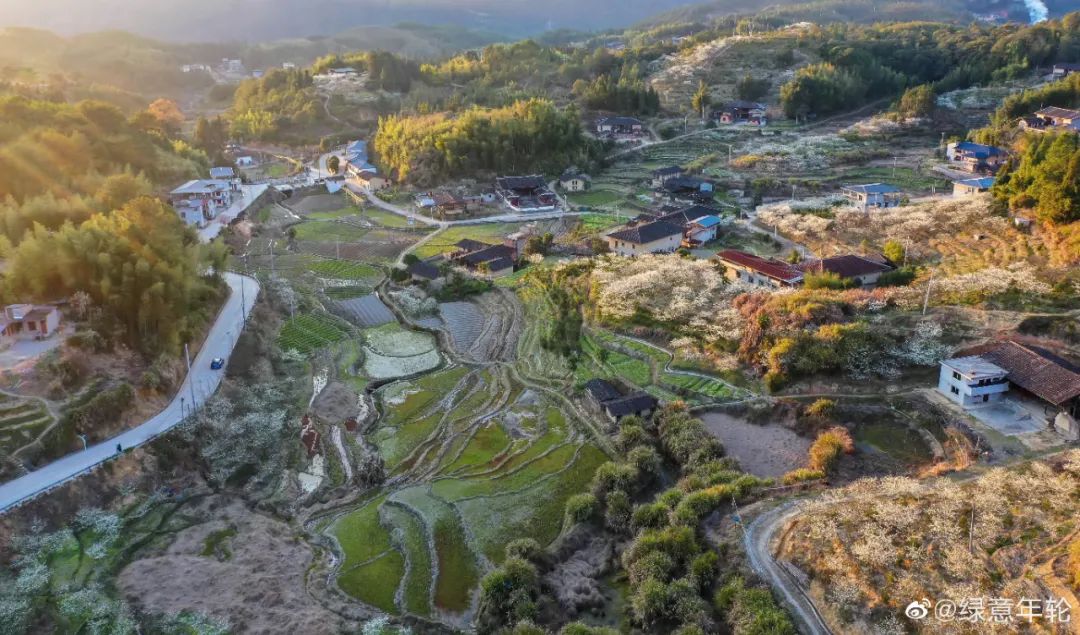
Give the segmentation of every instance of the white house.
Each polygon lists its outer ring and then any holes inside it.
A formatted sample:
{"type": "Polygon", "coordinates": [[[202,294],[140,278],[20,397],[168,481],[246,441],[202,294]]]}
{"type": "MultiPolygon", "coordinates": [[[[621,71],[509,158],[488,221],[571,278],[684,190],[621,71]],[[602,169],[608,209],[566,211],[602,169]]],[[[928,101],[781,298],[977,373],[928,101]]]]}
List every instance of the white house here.
{"type": "Polygon", "coordinates": [[[60,313],[55,306],[48,305],[14,304],[5,307],[0,318],[0,335],[4,340],[34,339],[44,339],[55,333],[60,328],[60,313]]]}
{"type": "Polygon", "coordinates": [[[232,205],[234,196],[237,189],[231,181],[215,179],[202,179],[189,181],[169,193],[169,201],[185,223],[202,226],[232,205]]]}
{"type": "Polygon", "coordinates": [[[941,362],[938,390],[947,397],[963,406],[968,407],[984,404],[1000,399],[1002,395],[1009,390],[1008,371],[979,356],[971,356],[945,360],[941,362]]]}
{"type": "Polygon", "coordinates": [[[712,215],[707,215],[696,218],[686,225],[685,230],[685,235],[688,240],[703,244],[716,239],[722,221],[718,216],[712,215]]]}
{"type": "Polygon", "coordinates": [[[995,181],[994,177],[983,177],[953,181],[953,196],[958,198],[960,197],[973,196],[980,193],[989,191],[995,181]]]}
{"type": "Polygon", "coordinates": [[[683,228],[664,221],[655,221],[638,225],[611,233],[606,237],[610,250],[619,255],[631,257],[643,254],[672,252],[680,247],[683,236],[683,228]]]}
{"type": "Polygon", "coordinates": [[[889,208],[899,206],[902,199],[902,194],[899,189],[894,186],[883,183],[871,183],[873,184],[846,185],[841,188],[841,193],[850,200],[864,209],[873,208],[889,208]]]}

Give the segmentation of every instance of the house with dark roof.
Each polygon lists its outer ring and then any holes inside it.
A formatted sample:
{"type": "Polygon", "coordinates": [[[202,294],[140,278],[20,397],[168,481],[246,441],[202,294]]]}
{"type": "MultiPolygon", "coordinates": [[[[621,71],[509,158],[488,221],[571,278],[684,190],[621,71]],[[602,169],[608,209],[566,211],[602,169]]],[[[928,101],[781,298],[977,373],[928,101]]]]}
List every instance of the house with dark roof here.
{"type": "Polygon", "coordinates": [[[469,270],[492,277],[499,277],[512,273],[518,254],[514,247],[503,244],[491,244],[464,238],[456,244],[458,249],[450,254],[449,258],[452,262],[469,270]]]}
{"type": "Polygon", "coordinates": [[[496,179],[496,193],[509,208],[521,212],[546,211],[555,210],[558,201],[557,196],[548,187],[547,183],[541,175],[531,175],[529,176],[514,176],[500,177],[496,179]]]}
{"type": "Polygon", "coordinates": [[[714,193],[715,187],[713,183],[704,179],[686,176],[668,178],[654,193],[654,197],[685,205],[707,205],[714,201],[714,193]]]}
{"type": "Polygon", "coordinates": [[[653,188],[661,188],[668,180],[681,177],[685,175],[685,170],[678,166],[668,166],[653,170],[651,174],[652,179],[651,184],[653,188]]]}
{"type": "Polygon", "coordinates": [[[210,179],[228,180],[236,178],[235,168],[228,166],[222,166],[218,167],[210,167],[210,179]]]}
{"type": "Polygon", "coordinates": [[[995,401],[1012,389],[1016,389],[1017,397],[1034,399],[1044,404],[1044,410],[1050,417],[1057,413],[1054,423],[1060,430],[1076,439],[1078,427],[1076,422],[1080,415],[1080,368],[1068,361],[1042,348],[1010,340],[973,349],[974,355],[942,361],[938,389],[952,400],[966,407],[978,406],[995,401]]]}
{"type": "Polygon", "coordinates": [[[647,418],[655,412],[659,404],[658,400],[653,396],[643,392],[635,392],[625,396],[610,382],[604,379],[595,378],[586,382],[584,387],[588,401],[592,407],[606,415],[609,420],[615,423],[628,416],[635,416],[647,418]]]}
{"type": "Polygon", "coordinates": [[[767,106],[761,103],[743,100],[734,100],[725,104],[721,109],[713,110],[712,119],[726,124],[737,123],[748,123],[752,125],[763,126],[767,124],[766,112],[767,106]]]}
{"type": "Polygon", "coordinates": [[[874,287],[881,275],[896,269],[883,258],[871,258],[850,254],[805,261],[794,266],[805,274],[821,274],[826,272],[835,274],[841,278],[851,280],[855,284],[864,288],[874,287]]]}
{"type": "Polygon", "coordinates": [[[1079,71],[1080,71],[1080,63],[1058,63],[1054,65],[1052,72],[1054,79],[1061,79],[1079,71]]]}
{"type": "Polygon", "coordinates": [[[722,250],[716,254],[715,258],[725,267],[725,276],[732,281],[768,288],[794,287],[802,284],[804,276],[802,271],[795,267],[782,261],[771,258],[765,258],[737,250],[722,250]]]}
{"type": "Polygon", "coordinates": [[[976,194],[989,191],[992,187],[995,181],[994,176],[959,180],[953,182],[953,196],[957,198],[976,195],[976,194]]]}
{"type": "Polygon", "coordinates": [[[440,273],[438,267],[426,261],[417,261],[407,266],[406,270],[414,282],[429,281],[435,280],[440,277],[440,273]]]}
{"type": "Polygon", "coordinates": [[[872,183],[870,184],[846,185],[841,187],[841,194],[866,211],[871,208],[889,208],[899,206],[904,197],[898,187],[883,183],[872,183]]]}
{"type": "Polygon", "coordinates": [[[589,175],[579,171],[576,169],[572,168],[563,172],[559,180],[559,185],[564,191],[571,192],[582,192],[588,190],[591,186],[591,178],[589,175]]]}
{"type": "Polygon", "coordinates": [[[596,131],[598,135],[630,135],[637,136],[644,133],[644,126],[643,122],[633,117],[615,116],[598,119],[596,123],[596,131]]]}
{"type": "Polygon", "coordinates": [[[1076,130],[1080,129],[1080,111],[1071,109],[1052,106],[1041,109],[1033,114],[1045,123],[1045,127],[1063,128],[1067,129],[1076,130]]]}
{"type": "Polygon", "coordinates": [[[683,227],[660,220],[656,220],[628,227],[611,233],[606,236],[609,248],[613,253],[630,257],[650,253],[671,253],[680,247],[683,237],[683,227]]]}
{"type": "Polygon", "coordinates": [[[1008,158],[1008,153],[1003,149],[993,146],[966,141],[949,143],[946,148],[946,157],[949,162],[966,171],[974,173],[981,172],[995,173],[1008,158]]]}

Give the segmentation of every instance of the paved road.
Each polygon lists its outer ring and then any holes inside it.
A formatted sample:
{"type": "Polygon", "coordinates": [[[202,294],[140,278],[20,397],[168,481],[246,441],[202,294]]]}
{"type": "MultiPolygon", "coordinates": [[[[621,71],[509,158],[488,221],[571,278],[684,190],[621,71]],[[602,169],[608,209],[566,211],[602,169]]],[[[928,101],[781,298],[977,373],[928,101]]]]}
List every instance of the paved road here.
{"type": "Polygon", "coordinates": [[[228,358],[250,312],[260,289],[256,279],[227,272],[224,277],[230,289],[230,294],[209,332],[199,353],[192,361],[192,372],[188,374],[174,400],[161,412],[140,425],[106,441],[62,458],[17,479],[0,485],[0,512],[7,510],[79,475],[115,456],[118,442],[125,450],[142,445],[177,426],[191,410],[192,401],[201,406],[217,388],[225,371],[210,369],[211,360],[216,357],[228,358]]]}
{"type": "Polygon", "coordinates": [[[824,622],[813,604],[790,574],[772,558],[771,543],[777,531],[788,523],[792,518],[800,513],[799,501],[790,501],[758,516],[746,526],[744,537],[744,546],[753,569],[767,581],[771,587],[782,595],[785,604],[799,623],[801,632],[810,635],[831,635],[832,632],[824,622]]]}

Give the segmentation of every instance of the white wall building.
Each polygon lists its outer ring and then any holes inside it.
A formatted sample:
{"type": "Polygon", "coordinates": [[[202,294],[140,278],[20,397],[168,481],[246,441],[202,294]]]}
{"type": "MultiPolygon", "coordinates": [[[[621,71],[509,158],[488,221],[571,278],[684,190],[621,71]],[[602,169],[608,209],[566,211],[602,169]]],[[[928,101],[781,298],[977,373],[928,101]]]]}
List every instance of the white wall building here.
{"type": "Polygon", "coordinates": [[[938,390],[950,399],[965,407],[976,406],[996,401],[1010,389],[1006,370],[978,356],[971,356],[945,360],[941,362],[938,390]]]}

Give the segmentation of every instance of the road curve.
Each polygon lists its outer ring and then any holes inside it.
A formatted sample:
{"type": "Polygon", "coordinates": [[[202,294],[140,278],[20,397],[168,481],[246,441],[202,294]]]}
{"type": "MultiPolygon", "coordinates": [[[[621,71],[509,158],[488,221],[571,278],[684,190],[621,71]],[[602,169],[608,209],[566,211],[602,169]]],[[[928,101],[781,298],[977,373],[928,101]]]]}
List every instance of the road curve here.
{"type": "Polygon", "coordinates": [[[217,357],[228,358],[260,292],[260,285],[254,278],[226,272],[223,277],[230,290],[229,296],[221,309],[188,373],[173,400],[159,413],[138,426],[84,450],[70,454],[26,475],[0,485],[0,514],[80,475],[116,456],[118,444],[125,450],[141,446],[180,424],[191,411],[193,402],[198,406],[203,405],[220,384],[225,370],[210,370],[211,360],[217,357]]]}
{"type": "Polygon", "coordinates": [[[788,610],[797,620],[800,632],[810,635],[831,635],[832,631],[827,626],[811,601],[791,575],[778,564],[773,557],[770,545],[778,530],[787,524],[792,518],[800,513],[800,501],[792,500],[761,514],[745,526],[744,539],[744,547],[753,569],[759,575],[776,591],[780,594],[788,610]]]}

